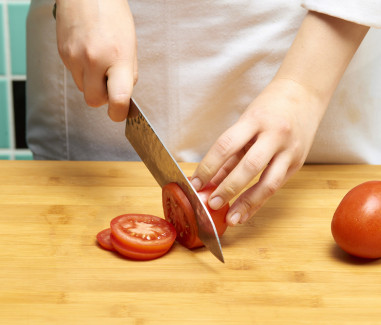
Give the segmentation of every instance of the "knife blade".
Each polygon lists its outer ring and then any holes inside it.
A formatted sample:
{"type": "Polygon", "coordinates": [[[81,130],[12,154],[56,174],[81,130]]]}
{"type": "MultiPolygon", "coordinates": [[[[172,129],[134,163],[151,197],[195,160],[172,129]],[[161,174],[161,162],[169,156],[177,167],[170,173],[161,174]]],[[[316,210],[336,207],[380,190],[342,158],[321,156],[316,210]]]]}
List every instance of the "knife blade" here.
{"type": "Polygon", "coordinates": [[[142,111],[134,100],[131,97],[129,112],[126,121],[125,135],[128,140],[151,173],[161,187],[171,182],[177,183],[184,192],[194,209],[198,227],[198,236],[207,248],[223,263],[224,259],[220,242],[214,223],[208,211],[186,176],[181,169],[176,161],[165,146],[142,111]]]}

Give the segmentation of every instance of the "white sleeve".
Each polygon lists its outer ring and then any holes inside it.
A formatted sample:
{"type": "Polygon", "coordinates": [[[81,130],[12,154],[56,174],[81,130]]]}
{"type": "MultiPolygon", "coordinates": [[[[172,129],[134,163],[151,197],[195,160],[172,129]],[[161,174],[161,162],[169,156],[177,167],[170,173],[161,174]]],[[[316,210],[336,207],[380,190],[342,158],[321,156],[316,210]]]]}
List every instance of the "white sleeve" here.
{"type": "Polygon", "coordinates": [[[381,0],[302,0],[302,6],[308,10],[319,12],[363,25],[377,28],[381,28],[381,0]]]}

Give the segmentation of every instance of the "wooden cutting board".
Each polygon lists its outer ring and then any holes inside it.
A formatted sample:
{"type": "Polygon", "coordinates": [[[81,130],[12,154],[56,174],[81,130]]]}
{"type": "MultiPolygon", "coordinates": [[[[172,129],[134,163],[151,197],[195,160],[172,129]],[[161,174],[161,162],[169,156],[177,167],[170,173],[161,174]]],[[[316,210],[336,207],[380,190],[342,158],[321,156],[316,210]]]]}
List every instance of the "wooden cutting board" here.
{"type": "MultiPolygon", "coordinates": [[[[348,190],[363,181],[381,179],[381,166],[304,166],[247,224],[228,229],[222,240],[225,264],[220,262],[204,248],[190,251],[177,244],[164,258],[146,262],[137,262],[121,258],[98,247],[95,240],[97,232],[107,227],[111,218],[124,213],[147,213],[162,216],[161,191],[142,163],[124,162],[42,162],[0,161],[0,324],[71,324],[280,324],[381,324],[381,260],[367,261],[349,256],[336,247],[331,235],[330,222],[337,205],[348,190]]],[[[184,170],[189,176],[195,168],[195,164],[181,164],[184,170]]]]}

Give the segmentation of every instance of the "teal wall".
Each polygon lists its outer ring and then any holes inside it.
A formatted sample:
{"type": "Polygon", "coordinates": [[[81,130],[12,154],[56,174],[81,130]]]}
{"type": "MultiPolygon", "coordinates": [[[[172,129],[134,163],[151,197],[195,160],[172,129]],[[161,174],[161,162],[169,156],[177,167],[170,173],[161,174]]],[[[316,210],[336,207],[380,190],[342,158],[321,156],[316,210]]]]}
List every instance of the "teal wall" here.
{"type": "Polygon", "coordinates": [[[30,3],[30,1],[14,0],[0,0],[0,159],[31,159],[31,154],[29,150],[18,144],[16,140],[17,132],[21,131],[22,127],[15,117],[15,110],[25,109],[25,107],[14,107],[14,102],[20,102],[13,99],[13,88],[16,82],[18,87],[26,81],[26,19],[30,3]]]}

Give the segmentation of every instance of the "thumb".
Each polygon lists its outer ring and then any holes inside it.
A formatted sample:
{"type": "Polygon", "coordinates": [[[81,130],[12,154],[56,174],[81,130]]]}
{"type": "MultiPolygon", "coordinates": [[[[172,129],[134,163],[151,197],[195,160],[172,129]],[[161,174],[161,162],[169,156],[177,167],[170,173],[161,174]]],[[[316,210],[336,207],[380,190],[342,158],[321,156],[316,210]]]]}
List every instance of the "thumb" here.
{"type": "Polygon", "coordinates": [[[134,76],[132,71],[130,65],[124,64],[118,64],[112,66],[108,69],[106,74],[107,78],[108,106],[108,114],[111,119],[116,122],[122,121],[126,119],[128,113],[130,100],[134,84],[134,76]]]}

